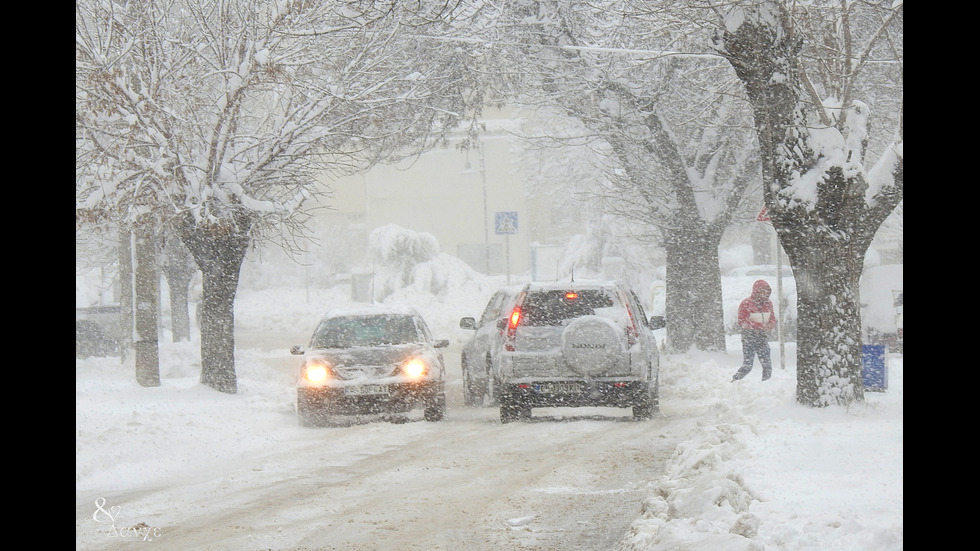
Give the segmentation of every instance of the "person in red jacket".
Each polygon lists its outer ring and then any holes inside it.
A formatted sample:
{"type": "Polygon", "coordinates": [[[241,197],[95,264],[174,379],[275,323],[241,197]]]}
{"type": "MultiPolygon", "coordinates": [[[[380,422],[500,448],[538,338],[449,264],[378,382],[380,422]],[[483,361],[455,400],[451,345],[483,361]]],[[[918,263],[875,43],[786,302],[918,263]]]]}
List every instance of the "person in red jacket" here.
{"type": "Polygon", "coordinates": [[[743,378],[752,370],[754,358],[757,354],[763,369],[762,380],[767,380],[771,377],[772,371],[771,354],[769,342],[769,334],[776,325],[776,318],[770,298],[771,288],[765,280],[759,280],[754,283],[751,296],[741,302],[738,311],[737,323],[741,331],[741,337],[743,352],[743,363],[739,370],[733,375],[732,382],[743,378]]]}

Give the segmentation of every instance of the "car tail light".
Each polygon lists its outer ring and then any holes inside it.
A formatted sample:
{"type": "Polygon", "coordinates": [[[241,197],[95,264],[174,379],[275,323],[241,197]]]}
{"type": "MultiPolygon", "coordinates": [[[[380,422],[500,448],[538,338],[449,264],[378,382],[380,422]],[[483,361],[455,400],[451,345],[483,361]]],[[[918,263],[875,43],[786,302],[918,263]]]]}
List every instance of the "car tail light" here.
{"type": "Polygon", "coordinates": [[[521,322],[522,316],[521,309],[525,295],[522,291],[515,301],[515,305],[509,317],[504,342],[504,350],[511,352],[515,351],[515,346],[516,332],[517,328],[521,322]]]}
{"type": "Polygon", "coordinates": [[[626,328],[627,341],[629,346],[635,345],[639,340],[639,332],[635,316],[626,297],[620,297],[625,306],[629,319],[629,323],[626,328]]]}
{"type": "Polygon", "coordinates": [[[521,309],[519,306],[515,306],[509,317],[504,344],[506,350],[511,352],[515,350],[514,343],[516,336],[516,331],[521,319],[521,309]]]}
{"type": "Polygon", "coordinates": [[[639,334],[635,322],[631,320],[631,323],[626,327],[627,341],[628,345],[631,346],[636,345],[639,339],[639,334]]]}

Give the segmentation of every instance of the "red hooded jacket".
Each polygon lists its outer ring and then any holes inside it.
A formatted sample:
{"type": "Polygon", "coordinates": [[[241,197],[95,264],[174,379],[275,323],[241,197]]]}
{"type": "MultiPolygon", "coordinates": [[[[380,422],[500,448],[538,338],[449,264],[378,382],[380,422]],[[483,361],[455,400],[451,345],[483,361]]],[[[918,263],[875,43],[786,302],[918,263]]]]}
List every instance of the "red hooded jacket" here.
{"type": "Polygon", "coordinates": [[[769,284],[763,280],[757,280],[753,285],[752,295],[741,302],[738,311],[737,323],[742,330],[771,331],[776,325],[776,317],[773,309],[773,305],[769,298],[771,291],[769,284]]]}

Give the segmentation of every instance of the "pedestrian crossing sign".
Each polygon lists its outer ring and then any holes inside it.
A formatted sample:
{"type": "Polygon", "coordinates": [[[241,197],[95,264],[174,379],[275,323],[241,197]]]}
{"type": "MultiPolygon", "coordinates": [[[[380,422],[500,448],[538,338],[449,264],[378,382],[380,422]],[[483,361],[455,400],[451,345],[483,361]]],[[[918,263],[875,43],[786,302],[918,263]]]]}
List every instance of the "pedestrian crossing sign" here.
{"type": "Polygon", "coordinates": [[[518,233],[518,213],[515,211],[499,211],[495,213],[495,233],[498,235],[510,235],[518,233]]]}

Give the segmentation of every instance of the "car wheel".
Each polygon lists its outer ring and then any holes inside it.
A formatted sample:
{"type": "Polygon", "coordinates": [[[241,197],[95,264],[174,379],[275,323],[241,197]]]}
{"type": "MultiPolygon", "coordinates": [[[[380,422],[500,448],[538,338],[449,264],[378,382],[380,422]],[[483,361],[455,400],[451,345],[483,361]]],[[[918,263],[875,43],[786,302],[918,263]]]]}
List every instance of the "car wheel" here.
{"type": "Polygon", "coordinates": [[[321,427],[326,425],[328,420],[328,416],[321,408],[314,404],[311,404],[307,397],[299,392],[296,403],[298,420],[301,426],[308,427],[321,427]]]}
{"type": "Polygon", "coordinates": [[[463,376],[464,405],[474,407],[483,405],[483,390],[482,386],[474,382],[467,368],[464,365],[463,376]]]}
{"type": "Polygon", "coordinates": [[[659,401],[658,380],[654,380],[650,387],[644,393],[640,402],[633,405],[632,410],[634,420],[640,421],[652,419],[654,414],[659,411],[659,401]]]}
{"type": "Polygon", "coordinates": [[[632,408],[633,419],[637,421],[648,420],[653,417],[653,413],[649,405],[634,405],[632,408]]]}
{"type": "Polygon", "coordinates": [[[531,419],[531,408],[521,404],[507,401],[501,401],[499,410],[501,423],[509,423],[514,421],[531,419]]]}
{"type": "Polygon", "coordinates": [[[473,406],[473,395],[471,378],[464,360],[462,367],[463,390],[464,406],[473,406]]]}
{"type": "Polygon", "coordinates": [[[476,403],[480,405],[489,406],[495,406],[497,403],[493,395],[492,370],[492,362],[489,352],[485,358],[484,369],[484,375],[483,382],[477,385],[477,398],[476,403]]]}
{"type": "Polygon", "coordinates": [[[319,411],[318,411],[303,407],[299,407],[297,411],[300,426],[307,427],[324,427],[327,423],[326,415],[319,411]]]}
{"type": "Polygon", "coordinates": [[[446,409],[446,404],[445,397],[443,396],[438,398],[431,404],[425,407],[423,417],[425,421],[432,422],[436,422],[441,421],[444,417],[446,409]]]}
{"type": "Polygon", "coordinates": [[[499,412],[500,418],[501,423],[506,424],[518,420],[518,414],[516,410],[513,406],[506,404],[502,403],[499,408],[499,412]]]}
{"type": "Polygon", "coordinates": [[[491,406],[496,407],[500,405],[500,399],[498,395],[497,386],[492,376],[488,376],[487,385],[488,385],[487,392],[488,405],[491,406]]]}
{"type": "Polygon", "coordinates": [[[655,378],[651,394],[651,413],[654,414],[659,413],[660,410],[659,405],[659,369],[655,378]]]}

